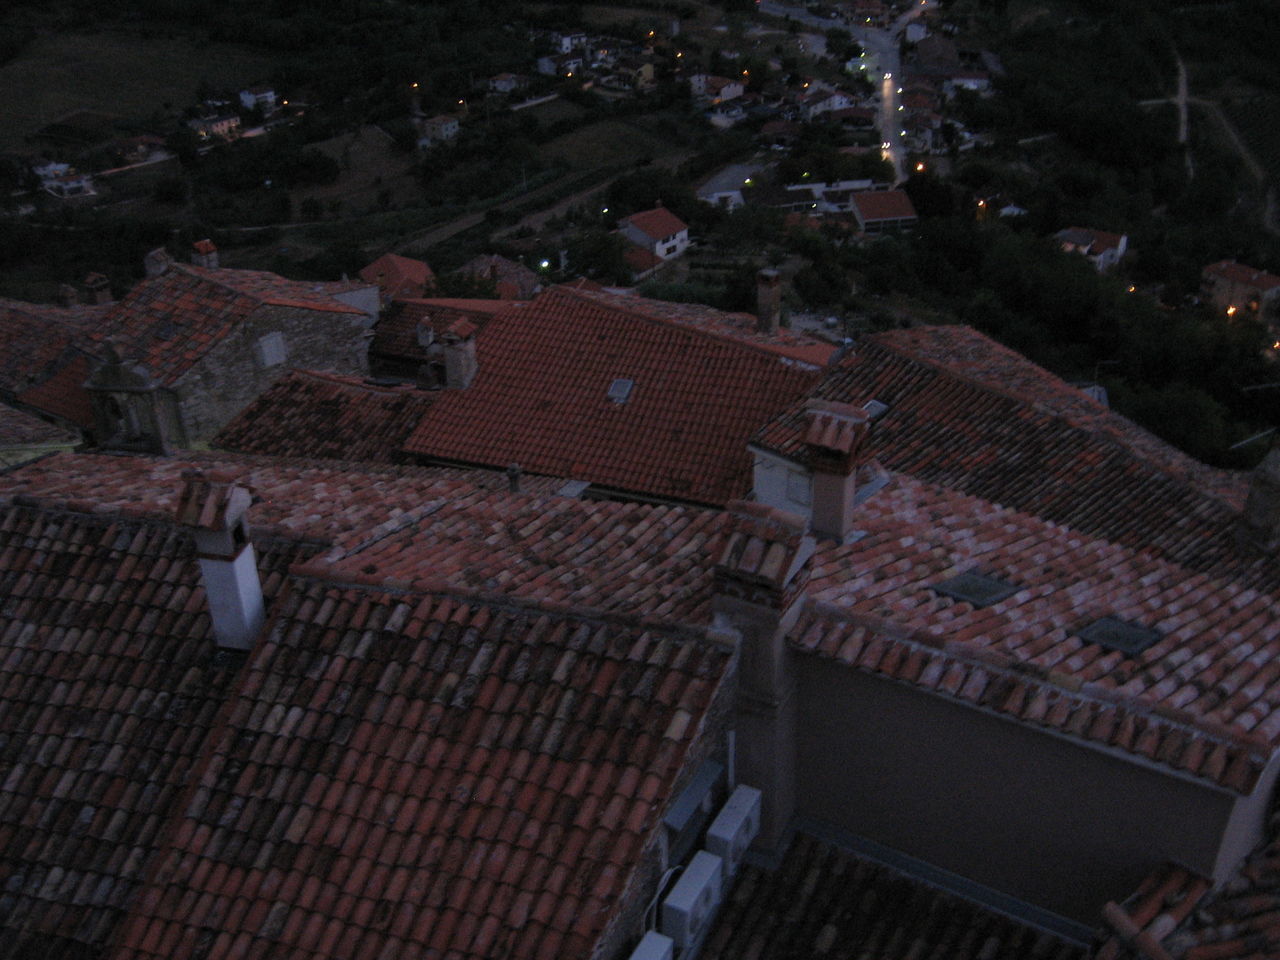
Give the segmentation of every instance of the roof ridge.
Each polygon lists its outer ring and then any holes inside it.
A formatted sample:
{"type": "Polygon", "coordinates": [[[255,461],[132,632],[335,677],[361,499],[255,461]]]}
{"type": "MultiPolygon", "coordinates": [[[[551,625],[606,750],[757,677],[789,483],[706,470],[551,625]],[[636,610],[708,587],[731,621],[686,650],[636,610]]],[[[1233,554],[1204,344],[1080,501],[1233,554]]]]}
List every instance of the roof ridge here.
{"type": "Polygon", "coordinates": [[[334,575],[331,567],[322,557],[296,562],[289,571],[289,578],[355,590],[448,598],[483,607],[539,613],[561,620],[579,619],[628,628],[653,631],[732,653],[736,646],[738,634],[710,624],[696,624],[670,619],[669,615],[629,613],[529,596],[482,590],[435,577],[398,578],[343,570],[334,575]]]}
{"type": "MultiPolygon", "coordinates": [[[[828,621],[840,621],[872,630],[899,642],[930,649],[967,665],[998,673],[1010,679],[1033,682],[1076,700],[1101,706],[1119,706],[1138,716],[1172,725],[1220,743],[1244,749],[1253,757],[1265,763],[1279,747],[1254,733],[1236,729],[1214,720],[1197,717],[1184,710],[1164,704],[1151,704],[1138,697],[1129,696],[1095,682],[1082,680],[1062,671],[1015,659],[993,648],[975,649],[962,642],[928,634],[891,621],[868,615],[806,595],[801,618],[807,613],[828,621]]],[[[1077,735],[1066,734],[1074,739],[1088,740],[1077,735]]]]}
{"type": "Polygon", "coordinates": [[[786,365],[796,365],[817,370],[823,369],[821,365],[783,355],[773,349],[727,334],[693,325],[687,325],[674,320],[643,312],[636,309],[603,302],[592,297],[589,292],[557,284],[545,293],[561,292],[577,300],[586,302],[602,309],[610,309],[622,314],[644,320],[661,327],[680,330],[747,349],[770,359],[779,361],[786,365]]]}

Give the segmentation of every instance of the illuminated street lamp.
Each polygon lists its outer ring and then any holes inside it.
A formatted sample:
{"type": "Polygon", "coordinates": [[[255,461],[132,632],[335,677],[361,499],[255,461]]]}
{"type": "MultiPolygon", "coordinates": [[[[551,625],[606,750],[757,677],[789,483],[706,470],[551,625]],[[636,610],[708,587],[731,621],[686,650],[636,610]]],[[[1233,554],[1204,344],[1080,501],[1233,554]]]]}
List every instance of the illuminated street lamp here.
{"type": "Polygon", "coordinates": [[[1226,315],[1229,317],[1234,316],[1237,312],[1237,307],[1234,305],[1229,305],[1226,310],[1226,315]]]}

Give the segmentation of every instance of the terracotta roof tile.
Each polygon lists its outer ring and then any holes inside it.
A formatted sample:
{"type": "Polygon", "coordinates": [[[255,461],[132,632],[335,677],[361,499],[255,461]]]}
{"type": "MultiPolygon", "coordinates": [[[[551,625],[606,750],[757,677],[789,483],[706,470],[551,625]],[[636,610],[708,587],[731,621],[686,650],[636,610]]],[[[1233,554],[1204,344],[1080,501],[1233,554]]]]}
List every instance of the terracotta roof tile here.
{"type": "Polygon", "coordinates": [[[437,338],[461,319],[473,323],[478,332],[493,315],[509,306],[508,302],[500,300],[438,298],[434,299],[399,299],[386,310],[374,329],[374,337],[370,347],[370,356],[376,367],[378,360],[414,364],[425,363],[430,358],[420,339],[419,330],[425,324],[437,338]]]}
{"type": "MultiPolygon", "coordinates": [[[[1207,570],[1235,559],[1234,527],[1248,478],[1211,469],[1175,450],[1047,372],[967,327],[923,327],[872,336],[818,385],[813,397],[860,406],[875,399],[889,406],[873,423],[869,448],[887,467],[1044,517],[1085,534],[1102,536],[1133,547],[1158,550],[1168,558],[1207,570]]],[[[809,408],[801,401],[756,434],[754,444],[802,461],[809,408]]]]}
{"type": "Polygon", "coordinates": [[[700,954],[705,960],[739,960],[743,958],[782,960],[827,957],[837,960],[915,960],[922,957],[945,957],[949,960],[1083,960],[1085,949],[949,893],[942,892],[895,870],[800,833],[775,871],[745,864],[725,902],[700,954]]]}
{"type": "Polygon", "coordinates": [[[668,209],[664,207],[658,207],[650,210],[638,212],[623,219],[622,223],[632,225],[656,242],[688,229],[687,225],[668,209]]]}
{"type": "Polygon", "coordinates": [[[386,385],[364,379],[323,372],[294,370],[286,373],[210,440],[211,446],[240,452],[283,456],[391,463],[398,459],[403,444],[437,394],[407,386],[386,385]]]}
{"type": "Polygon", "coordinates": [[[1262,291],[1268,291],[1280,287],[1280,277],[1234,261],[1224,260],[1205,267],[1202,273],[1214,277],[1218,277],[1239,285],[1252,287],[1262,291]]]}
{"type": "Polygon", "coordinates": [[[427,295],[435,281],[434,273],[426,262],[391,253],[386,253],[362,269],[358,274],[362,281],[379,286],[384,298],[422,297],[427,295]]]}
{"type": "Polygon", "coordinates": [[[491,320],[477,346],[479,371],[469,389],[443,392],[405,446],[409,453],[438,460],[501,466],[514,462],[533,473],[564,475],[612,488],[703,503],[722,503],[747,491],[751,482],[747,437],[769,416],[807,391],[817,379],[817,369],[751,346],[661,320],[605,306],[583,293],[556,287],[524,307],[514,307],[491,320]],[[633,387],[625,403],[609,399],[610,386],[618,379],[632,380],[633,387]]]}
{"type": "MultiPolygon", "coordinates": [[[[69,431],[16,408],[0,403],[0,448],[27,447],[35,447],[55,445],[69,445],[79,442],[78,437],[69,431]]],[[[1,461],[4,454],[0,454],[1,461]]]]}
{"type": "Polygon", "coordinates": [[[917,215],[908,195],[904,191],[896,190],[886,191],[858,191],[853,193],[851,197],[852,202],[857,208],[860,218],[864,223],[891,220],[915,219],[917,215]]]}
{"type": "Polygon", "coordinates": [[[1268,757],[1280,742],[1280,674],[1249,652],[1280,647],[1280,622],[1272,612],[1280,603],[1280,586],[1233,592],[1231,583],[1140,549],[1134,549],[898,474],[858,510],[858,536],[846,544],[822,543],[806,590],[811,601],[790,635],[798,649],[905,680],[899,665],[917,657],[919,685],[1084,739],[1144,756],[1242,792],[1252,789],[1268,757]],[[1081,630],[1105,615],[1130,620],[1157,632],[1158,641],[1133,657],[1082,640],[1081,630]],[[957,599],[936,589],[944,580],[974,568],[1017,587],[1017,592],[987,607],[957,599]]]}

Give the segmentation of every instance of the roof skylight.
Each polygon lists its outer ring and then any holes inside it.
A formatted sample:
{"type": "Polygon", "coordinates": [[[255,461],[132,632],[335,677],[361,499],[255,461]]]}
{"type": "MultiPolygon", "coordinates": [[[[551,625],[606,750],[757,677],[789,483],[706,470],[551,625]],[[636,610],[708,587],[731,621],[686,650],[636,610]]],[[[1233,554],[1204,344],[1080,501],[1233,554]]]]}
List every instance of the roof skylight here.
{"type": "Polygon", "coordinates": [[[972,605],[977,609],[993,605],[1015,594],[1021,588],[1002,580],[988,576],[970,569],[931,586],[935,592],[972,605]]]}
{"type": "Polygon", "coordinates": [[[1079,637],[1089,643],[1096,643],[1110,649],[1117,650],[1129,656],[1135,656],[1162,639],[1162,635],[1159,631],[1106,615],[1076,632],[1079,637]]]}
{"type": "Polygon", "coordinates": [[[609,388],[607,395],[610,400],[618,404],[627,403],[634,387],[634,381],[630,379],[620,378],[614,380],[609,388]]]}

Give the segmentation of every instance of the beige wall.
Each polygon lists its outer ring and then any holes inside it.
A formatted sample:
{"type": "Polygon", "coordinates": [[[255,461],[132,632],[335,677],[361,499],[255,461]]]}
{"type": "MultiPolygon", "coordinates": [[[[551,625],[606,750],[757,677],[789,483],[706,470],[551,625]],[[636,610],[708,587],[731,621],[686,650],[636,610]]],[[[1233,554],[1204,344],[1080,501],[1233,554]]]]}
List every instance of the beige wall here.
{"type": "MultiPolygon", "coordinates": [[[[1205,782],[1177,777],[953,701],[815,657],[800,654],[795,660],[799,694],[797,805],[799,814],[815,817],[1073,919],[1094,925],[1105,901],[1127,897],[1152,867],[1171,859],[1210,875],[1223,871],[1218,849],[1238,798],[1205,782]]],[[[1257,839],[1242,837],[1228,846],[1245,851],[1257,839]]],[[[1257,817],[1236,817],[1246,833],[1257,817]]]]}

